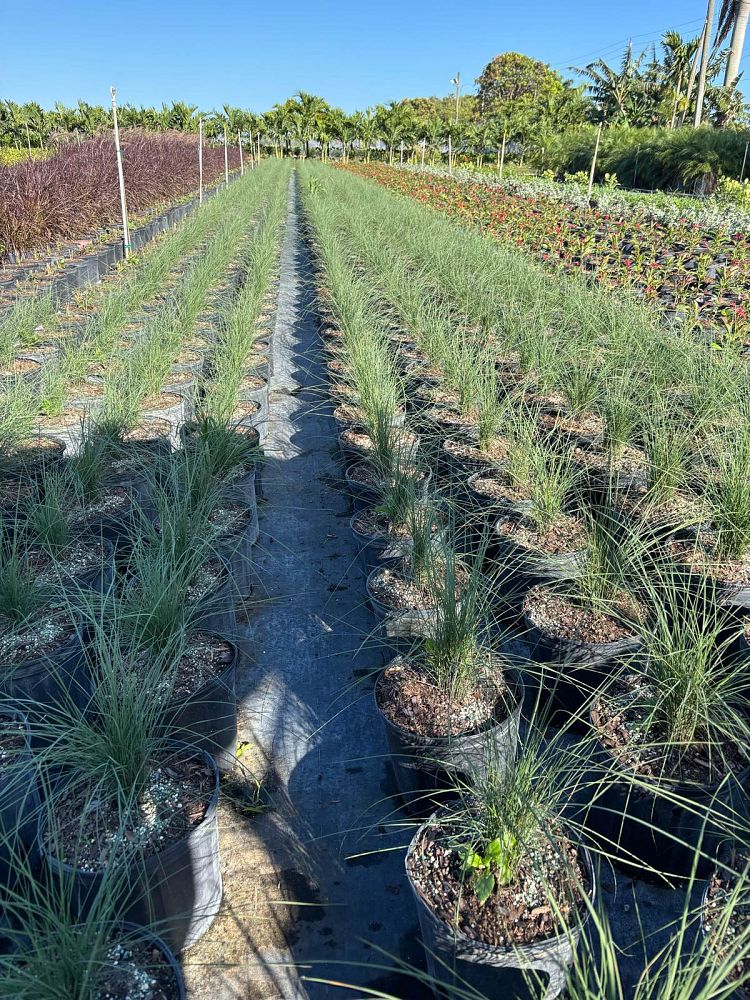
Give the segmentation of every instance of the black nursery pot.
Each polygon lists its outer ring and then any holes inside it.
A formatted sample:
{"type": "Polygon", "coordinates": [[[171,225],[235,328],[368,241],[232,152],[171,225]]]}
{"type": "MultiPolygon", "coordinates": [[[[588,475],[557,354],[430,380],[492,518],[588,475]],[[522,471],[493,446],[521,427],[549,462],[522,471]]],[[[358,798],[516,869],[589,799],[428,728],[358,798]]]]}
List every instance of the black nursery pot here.
{"type": "Polygon", "coordinates": [[[168,965],[173,978],[174,991],[178,1000],[186,1000],[186,990],[183,972],[179,962],[173,952],[159,936],[144,926],[124,921],[120,926],[127,941],[133,943],[144,942],[148,944],[152,950],[158,951],[163,957],[164,961],[168,965]]]}
{"type": "Polygon", "coordinates": [[[424,815],[426,808],[432,808],[431,795],[451,787],[450,778],[486,775],[489,763],[499,770],[505,770],[515,758],[524,696],[524,685],[519,673],[514,671],[507,675],[508,686],[512,695],[513,707],[507,714],[491,718],[478,728],[456,736],[426,737],[412,733],[391,722],[380,708],[375,694],[375,707],[384,725],[398,792],[408,813],[424,815]]]}
{"type": "MultiPolygon", "coordinates": [[[[192,946],[206,933],[218,912],[222,897],[217,808],[219,789],[219,771],[210,755],[183,744],[180,748],[202,759],[214,774],[214,788],[203,820],[179,840],[146,857],[134,857],[127,861],[127,873],[118,906],[124,921],[156,927],[170,949],[177,953],[192,946]]],[[[47,816],[41,814],[37,831],[42,860],[49,878],[70,880],[72,913],[82,918],[86,916],[101,889],[104,873],[84,871],[54,857],[45,846],[47,816]]]]}
{"type": "Polygon", "coordinates": [[[587,830],[628,874],[650,881],[659,882],[691,878],[694,865],[696,878],[707,878],[713,869],[715,855],[727,838],[732,816],[742,812],[750,792],[750,766],[722,783],[713,785],[675,781],[658,786],[648,787],[646,779],[640,778],[614,758],[608,750],[600,745],[596,768],[601,778],[592,784],[599,792],[585,809],[583,820],[587,830]],[[724,825],[710,819],[713,810],[725,817],[724,825]],[[696,854],[699,850],[701,854],[696,864],[696,854]]]}
{"type": "Polygon", "coordinates": [[[564,725],[572,719],[585,726],[588,721],[586,709],[598,689],[608,682],[626,658],[633,656],[642,648],[643,642],[641,636],[624,637],[613,642],[601,643],[558,637],[535,624],[528,612],[523,610],[524,637],[530,648],[530,656],[541,668],[529,685],[543,692],[552,725],[564,725]]]}
{"type": "Polygon", "coordinates": [[[0,770],[0,885],[8,886],[13,873],[18,874],[16,856],[26,852],[34,845],[40,805],[40,797],[30,738],[29,724],[25,714],[9,704],[7,707],[0,703],[0,717],[11,718],[22,727],[24,736],[24,747],[14,754],[9,766],[0,770]]]}
{"type": "Polygon", "coordinates": [[[514,515],[522,516],[531,509],[531,502],[522,500],[513,501],[503,498],[494,498],[482,493],[475,488],[475,483],[482,478],[491,477],[493,469],[482,469],[471,474],[467,481],[467,493],[473,510],[484,517],[487,522],[493,517],[514,515]]]}
{"type": "Polygon", "coordinates": [[[234,766],[237,743],[237,719],[236,676],[239,654],[237,646],[224,636],[218,636],[231,647],[231,660],[222,672],[193,693],[171,700],[166,710],[166,724],[172,737],[211,755],[220,771],[227,772],[234,766]]]}
{"type": "Polygon", "coordinates": [[[526,593],[533,587],[540,584],[553,583],[574,578],[580,575],[581,564],[585,554],[583,550],[556,554],[533,550],[519,544],[499,531],[497,521],[492,530],[492,534],[488,556],[503,569],[503,573],[499,580],[499,591],[505,601],[520,613],[526,593]]]}
{"type": "MultiPolygon", "coordinates": [[[[359,481],[352,476],[351,471],[355,466],[346,466],[344,476],[347,488],[352,500],[352,505],[355,512],[359,512],[367,507],[377,505],[382,498],[376,489],[359,481]]],[[[365,463],[355,463],[355,465],[365,465],[365,463]]]]}
{"type": "MultiPolygon", "coordinates": [[[[461,1000],[476,991],[476,996],[506,998],[517,1000],[553,1000],[564,991],[567,968],[572,964],[582,929],[589,920],[589,911],[583,914],[579,926],[575,924],[565,932],[527,944],[506,948],[487,944],[474,938],[470,938],[435,915],[411,879],[408,862],[425,829],[434,822],[434,815],[414,835],[406,854],[406,874],[416,906],[428,972],[435,983],[445,984],[434,991],[439,1000],[461,1000]],[[522,969],[546,976],[546,987],[542,992],[526,983],[522,969]]],[[[583,845],[578,850],[578,859],[589,885],[589,897],[592,906],[596,903],[597,883],[590,855],[583,845]]]]}
{"type": "Polygon", "coordinates": [[[385,556],[392,543],[386,536],[366,534],[358,530],[356,526],[356,520],[360,511],[356,511],[349,520],[349,524],[357,552],[357,557],[363,572],[366,576],[376,568],[385,563],[392,563],[398,561],[399,555],[395,553],[391,556],[385,556]]]}
{"type": "Polygon", "coordinates": [[[81,709],[89,703],[91,692],[91,680],[86,661],[81,623],[77,620],[74,632],[64,646],[53,653],[11,666],[0,665],[0,697],[14,702],[27,712],[32,727],[32,743],[36,744],[38,737],[33,723],[37,720],[43,722],[51,709],[73,703],[81,709]]]}

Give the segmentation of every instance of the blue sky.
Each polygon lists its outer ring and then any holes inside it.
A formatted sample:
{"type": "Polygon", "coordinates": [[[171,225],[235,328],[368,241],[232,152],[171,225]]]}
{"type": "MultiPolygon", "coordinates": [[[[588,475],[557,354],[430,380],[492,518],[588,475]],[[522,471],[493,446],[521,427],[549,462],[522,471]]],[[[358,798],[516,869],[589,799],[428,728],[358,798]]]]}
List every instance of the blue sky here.
{"type": "Polygon", "coordinates": [[[538,57],[567,75],[569,66],[599,58],[616,62],[629,37],[638,50],[672,27],[689,36],[700,31],[706,0],[631,0],[625,4],[595,0],[521,2],[504,0],[474,0],[451,4],[415,0],[354,2],[289,0],[284,5],[226,0],[212,7],[173,0],[130,0],[126,2],[28,0],[4,5],[0,43],[0,99],[33,100],[49,107],[54,101],[106,103],[110,84],[114,83],[123,102],[155,105],[179,98],[207,110],[228,103],[263,111],[301,89],[317,93],[348,111],[407,96],[449,93],[451,77],[459,70],[469,90],[485,64],[501,51],[514,50],[538,57]]]}

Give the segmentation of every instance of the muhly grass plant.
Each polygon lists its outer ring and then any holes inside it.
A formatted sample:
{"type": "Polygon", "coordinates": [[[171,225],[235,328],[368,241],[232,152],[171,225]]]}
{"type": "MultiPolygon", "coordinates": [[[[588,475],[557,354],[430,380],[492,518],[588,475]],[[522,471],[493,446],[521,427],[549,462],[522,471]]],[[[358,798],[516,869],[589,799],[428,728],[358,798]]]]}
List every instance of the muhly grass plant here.
{"type": "Polygon", "coordinates": [[[528,515],[536,525],[538,531],[542,532],[553,526],[559,519],[567,514],[579,478],[579,474],[570,460],[564,453],[556,453],[541,446],[533,446],[530,451],[531,467],[531,479],[528,485],[528,495],[530,502],[528,515]]]}
{"type": "Polygon", "coordinates": [[[8,545],[4,544],[0,552],[0,635],[11,643],[14,636],[31,626],[37,618],[49,610],[55,596],[53,589],[38,583],[23,557],[22,547],[16,539],[8,545]]]}
{"type": "Polygon", "coordinates": [[[193,468],[202,469],[217,482],[231,482],[237,473],[246,471],[263,460],[263,454],[258,442],[258,433],[253,429],[247,429],[241,424],[227,422],[210,414],[200,414],[193,424],[188,425],[183,447],[186,456],[186,470],[193,468]]]}
{"type": "Polygon", "coordinates": [[[43,486],[38,486],[34,503],[30,507],[24,529],[24,536],[29,543],[38,545],[54,559],[59,557],[80,534],[73,528],[72,517],[76,509],[76,497],[70,481],[64,474],[54,472],[44,477],[43,486]]]}
{"type": "Polygon", "coordinates": [[[53,301],[49,294],[41,293],[36,295],[19,298],[10,309],[5,312],[0,320],[0,366],[6,366],[10,364],[18,350],[31,347],[36,341],[39,328],[49,328],[56,318],[56,313],[53,301]]]}
{"type": "Polygon", "coordinates": [[[45,879],[36,878],[31,860],[13,851],[12,860],[16,881],[3,889],[3,923],[0,936],[0,997],[4,1000],[97,1000],[116,984],[125,989],[150,988],[157,966],[151,954],[153,946],[147,929],[123,928],[117,899],[126,885],[123,866],[110,865],[104,872],[101,884],[89,897],[89,910],[85,917],[75,912],[72,872],[62,871],[45,879]],[[147,945],[145,963],[140,945],[145,941],[147,945]],[[137,965],[133,963],[135,951],[140,959],[137,965]]]}
{"type": "Polygon", "coordinates": [[[710,506],[712,526],[716,533],[716,551],[720,559],[743,560],[750,550],[750,428],[730,437],[727,447],[718,457],[718,466],[715,477],[709,476],[706,488],[706,496],[710,506]]]}
{"type": "Polygon", "coordinates": [[[103,598],[93,595],[82,609],[88,637],[86,650],[89,667],[94,681],[91,701],[80,708],[71,698],[35,724],[35,732],[41,742],[40,759],[43,764],[54,764],[75,787],[87,789],[93,801],[102,795],[117,799],[123,814],[138,808],[138,801],[148,785],[154,760],[168,749],[170,734],[169,723],[165,712],[174,666],[174,646],[152,651],[150,657],[137,659],[130,638],[132,633],[128,619],[129,610],[110,594],[103,598]]]}
{"type": "Polygon", "coordinates": [[[431,582],[431,594],[434,600],[434,617],[424,647],[424,663],[426,672],[433,684],[454,701],[462,703],[475,691],[481,679],[499,682],[500,678],[494,675],[501,662],[500,656],[493,656],[492,668],[483,675],[487,668],[486,655],[490,648],[486,643],[490,599],[488,585],[482,571],[489,538],[485,532],[472,561],[458,560],[454,552],[449,549],[443,556],[443,575],[431,582]]]}
{"type": "Polygon", "coordinates": [[[699,748],[713,769],[721,771],[734,750],[747,746],[748,728],[747,669],[729,659],[728,651],[736,633],[728,610],[712,600],[708,583],[686,591],[680,577],[665,568],[645,584],[644,598],[649,606],[648,625],[643,631],[644,648],[636,663],[644,681],[635,700],[642,712],[641,730],[645,744],[663,743],[665,752],[678,758],[689,750],[699,748]]]}

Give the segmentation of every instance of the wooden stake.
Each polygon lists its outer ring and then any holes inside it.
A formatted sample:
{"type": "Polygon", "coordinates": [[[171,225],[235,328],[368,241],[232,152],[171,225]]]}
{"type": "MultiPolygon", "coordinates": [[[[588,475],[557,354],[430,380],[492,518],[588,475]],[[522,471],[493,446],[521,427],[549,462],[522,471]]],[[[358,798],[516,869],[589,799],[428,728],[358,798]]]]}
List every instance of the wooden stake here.
{"type": "Polygon", "coordinates": [[[118,170],[123,234],[123,250],[125,259],[129,256],[130,252],[129,232],[125,185],[117,115],[116,96],[116,90],[113,85],[110,89],[111,97],[115,145],[118,170]]]}
{"type": "Polygon", "coordinates": [[[602,128],[602,123],[599,123],[597,130],[595,145],[590,171],[589,178],[587,196],[588,200],[591,199],[593,187],[595,171],[599,147],[602,128]]]}
{"type": "Polygon", "coordinates": [[[421,168],[424,169],[425,157],[426,143],[426,139],[423,139],[421,146],[421,168]]]}
{"type": "Polygon", "coordinates": [[[224,154],[225,176],[225,186],[228,186],[229,180],[228,155],[227,128],[225,123],[224,128],[224,154]]]}
{"type": "Polygon", "coordinates": [[[199,204],[203,204],[203,119],[199,118],[199,137],[198,150],[199,172],[199,204]]]}
{"type": "Polygon", "coordinates": [[[506,148],[507,134],[507,129],[505,129],[503,135],[500,158],[499,169],[499,180],[502,180],[504,169],[504,164],[506,148]]]}
{"type": "Polygon", "coordinates": [[[451,136],[449,132],[448,139],[448,156],[449,174],[452,174],[453,170],[452,151],[452,145],[451,136]]]}
{"type": "Polygon", "coordinates": [[[744,179],[745,170],[747,162],[748,156],[748,150],[750,146],[750,142],[746,142],[743,159],[741,171],[739,180],[742,183],[744,179]]]}
{"type": "Polygon", "coordinates": [[[238,130],[238,143],[239,153],[240,171],[240,175],[244,177],[244,167],[243,156],[242,141],[241,132],[242,131],[238,130]]]}

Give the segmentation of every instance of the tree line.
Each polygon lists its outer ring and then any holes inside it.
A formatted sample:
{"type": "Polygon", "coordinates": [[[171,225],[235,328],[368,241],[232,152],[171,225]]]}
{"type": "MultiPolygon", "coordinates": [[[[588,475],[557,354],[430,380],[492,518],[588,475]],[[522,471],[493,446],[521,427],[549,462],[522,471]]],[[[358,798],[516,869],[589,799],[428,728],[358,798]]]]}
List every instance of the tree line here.
{"type": "MultiPolygon", "coordinates": [[[[584,81],[577,85],[538,60],[511,51],[493,58],[476,80],[476,92],[452,97],[407,98],[348,114],[316,95],[301,91],[262,114],[225,104],[220,110],[205,111],[179,100],[158,108],[125,104],[117,110],[121,127],[197,133],[201,119],[207,139],[222,139],[225,127],[233,142],[238,135],[259,140],[276,155],[309,155],[312,147],[326,160],[333,144],[344,161],[357,149],[368,160],[373,148],[385,149],[389,160],[421,157],[433,161],[443,153],[447,144],[480,163],[505,143],[539,161],[554,138],[600,122],[609,128],[677,128],[694,122],[700,98],[700,119],[713,128],[734,129],[748,127],[749,110],[735,79],[726,79],[728,53],[719,48],[720,31],[699,72],[704,36],[687,39],[675,32],[666,32],[657,51],[655,44],[638,54],[628,45],[617,67],[598,60],[575,70],[584,81]]],[[[73,108],[59,103],[47,110],[36,103],[0,102],[0,145],[22,149],[44,148],[101,134],[111,127],[111,109],[81,101],[73,108]]]]}

